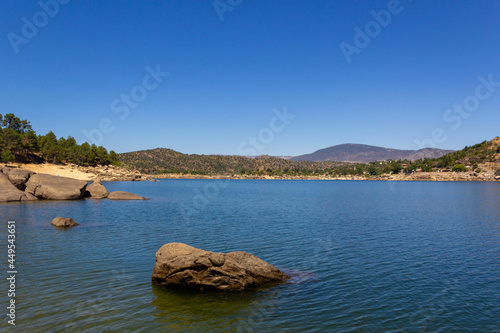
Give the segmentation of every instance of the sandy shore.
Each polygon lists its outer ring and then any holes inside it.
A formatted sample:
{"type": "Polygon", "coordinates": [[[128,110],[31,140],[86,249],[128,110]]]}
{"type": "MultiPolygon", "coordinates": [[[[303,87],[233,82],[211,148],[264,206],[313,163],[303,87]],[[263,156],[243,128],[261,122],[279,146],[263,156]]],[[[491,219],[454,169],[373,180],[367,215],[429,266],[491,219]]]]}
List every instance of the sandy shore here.
{"type": "Polygon", "coordinates": [[[7,166],[19,168],[24,170],[28,170],[33,172],[71,178],[86,181],[93,181],[97,180],[104,181],[129,181],[145,180],[149,179],[138,172],[138,171],[126,169],[121,167],[111,166],[83,167],[72,164],[63,165],[59,164],[46,163],[38,164],[25,164],[15,163],[7,165],[5,164],[0,164],[0,168],[7,166]]]}
{"type": "MultiPolygon", "coordinates": [[[[91,181],[96,179],[97,175],[93,173],[89,173],[78,170],[77,166],[71,165],[60,165],[48,163],[41,164],[10,164],[9,167],[15,166],[21,168],[19,169],[28,170],[37,173],[49,174],[52,175],[71,178],[80,180],[91,181]]],[[[0,166],[5,166],[5,163],[0,166]]]]}

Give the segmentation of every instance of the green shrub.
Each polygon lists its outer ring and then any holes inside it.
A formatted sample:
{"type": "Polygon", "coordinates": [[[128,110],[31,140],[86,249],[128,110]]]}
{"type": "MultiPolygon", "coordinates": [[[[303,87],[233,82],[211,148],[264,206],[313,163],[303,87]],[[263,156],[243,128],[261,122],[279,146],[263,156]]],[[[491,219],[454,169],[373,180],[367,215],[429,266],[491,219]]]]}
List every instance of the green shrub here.
{"type": "Polygon", "coordinates": [[[400,164],[398,164],[394,166],[391,171],[395,174],[399,174],[403,169],[402,165],[400,164]]]}
{"type": "Polygon", "coordinates": [[[461,164],[456,164],[452,169],[453,172],[463,172],[467,171],[467,167],[466,169],[465,165],[461,164]]]}
{"type": "Polygon", "coordinates": [[[500,176],[500,168],[496,170],[495,175],[496,176],[500,176]]]}
{"type": "Polygon", "coordinates": [[[367,171],[368,171],[369,174],[373,176],[377,176],[381,174],[381,171],[374,166],[373,165],[369,167],[367,171]]]}
{"type": "Polygon", "coordinates": [[[12,152],[8,149],[1,154],[1,158],[2,162],[6,163],[13,162],[14,162],[15,158],[15,156],[11,153],[12,152]]]}

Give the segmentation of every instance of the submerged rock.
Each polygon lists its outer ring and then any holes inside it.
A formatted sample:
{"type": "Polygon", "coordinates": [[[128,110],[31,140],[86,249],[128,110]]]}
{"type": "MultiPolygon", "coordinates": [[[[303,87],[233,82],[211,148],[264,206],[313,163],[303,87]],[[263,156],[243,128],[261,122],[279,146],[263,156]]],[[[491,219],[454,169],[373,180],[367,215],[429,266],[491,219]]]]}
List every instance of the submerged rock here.
{"type": "Polygon", "coordinates": [[[86,188],[85,196],[95,199],[103,199],[108,197],[109,196],[109,192],[105,187],[100,181],[95,181],[86,188]]]}
{"type": "Polygon", "coordinates": [[[26,192],[30,193],[39,198],[57,200],[74,200],[83,198],[87,185],[86,181],[63,177],[61,177],[45,174],[36,174],[31,176],[26,185],[26,192]]]}
{"type": "Polygon", "coordinates": [[[145,200],[147,199],[143,197],[135,194],[123,191],[114,191],[109,194],[108,199],[113,200],[145,200]]]}
{"type": "Polygon", "coordinates": [[[217,253],[195,248],[181,243],[169,243],[161,247],[156,253],[155,264],[152,277],[152,282],[159,285],[171,287],[194,289],[205,289],[238,291],[250,289],[268,285],[286,282],[289,277],[281,271],[264,261],[249,253],[239,251],[227,253],[217,253]]]}
{"type": "Polygon", "coordinates": [[[57,217],[51,222],[51,226],[52,225],[59,228],[66,228],[73,227],[79,225],[73,219],[69,218],[60,217],[57,217]]]}

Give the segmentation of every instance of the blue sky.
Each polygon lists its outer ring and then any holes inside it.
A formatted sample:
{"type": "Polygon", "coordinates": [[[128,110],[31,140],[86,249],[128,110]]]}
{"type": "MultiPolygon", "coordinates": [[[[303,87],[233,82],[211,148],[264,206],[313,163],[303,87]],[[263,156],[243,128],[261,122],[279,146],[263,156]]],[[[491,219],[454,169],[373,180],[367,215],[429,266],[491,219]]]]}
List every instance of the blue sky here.
{"type": "Polygon", "coordinates": [[[164,147],[187,153],[208,154],[247,154],[298,155],[341,143],[359,143],[403,149],[417,149],[424,146],[457,149],[500,135],[500,3],[496,1],[432,1],[428,0],[354,1],[267,0],[97,1],[53,0],[29,1],[5,0],[0,15],[0,85],[0,114],[11,113],[29,120],[39,135],[52,130],[59,136],[73,136],[79,141],[95,142],[118,152],[164,147]],[[283,121],[275,115],[284,111],[291,116],[283,121]]]}

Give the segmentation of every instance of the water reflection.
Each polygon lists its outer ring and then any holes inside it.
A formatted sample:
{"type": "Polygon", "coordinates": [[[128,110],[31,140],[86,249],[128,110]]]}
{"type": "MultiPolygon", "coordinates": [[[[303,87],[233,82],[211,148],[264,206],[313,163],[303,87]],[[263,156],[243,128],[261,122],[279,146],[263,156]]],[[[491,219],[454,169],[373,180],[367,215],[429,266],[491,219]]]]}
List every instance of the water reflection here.
{"type": "Polygon", "coordinates": [[[232,331],[244,332],[249,331],[252,327],[261,323],[264,312],[271,313],[278,302],[279,288],[273,288],[265,290],[238,292],[203,291],[171,289],[152,285],[152,289],[154,297],[152,304],[155,308],[153,315],[165,331],[190,331],[194,332],[207,331],[227,332],[232,331]]]}

